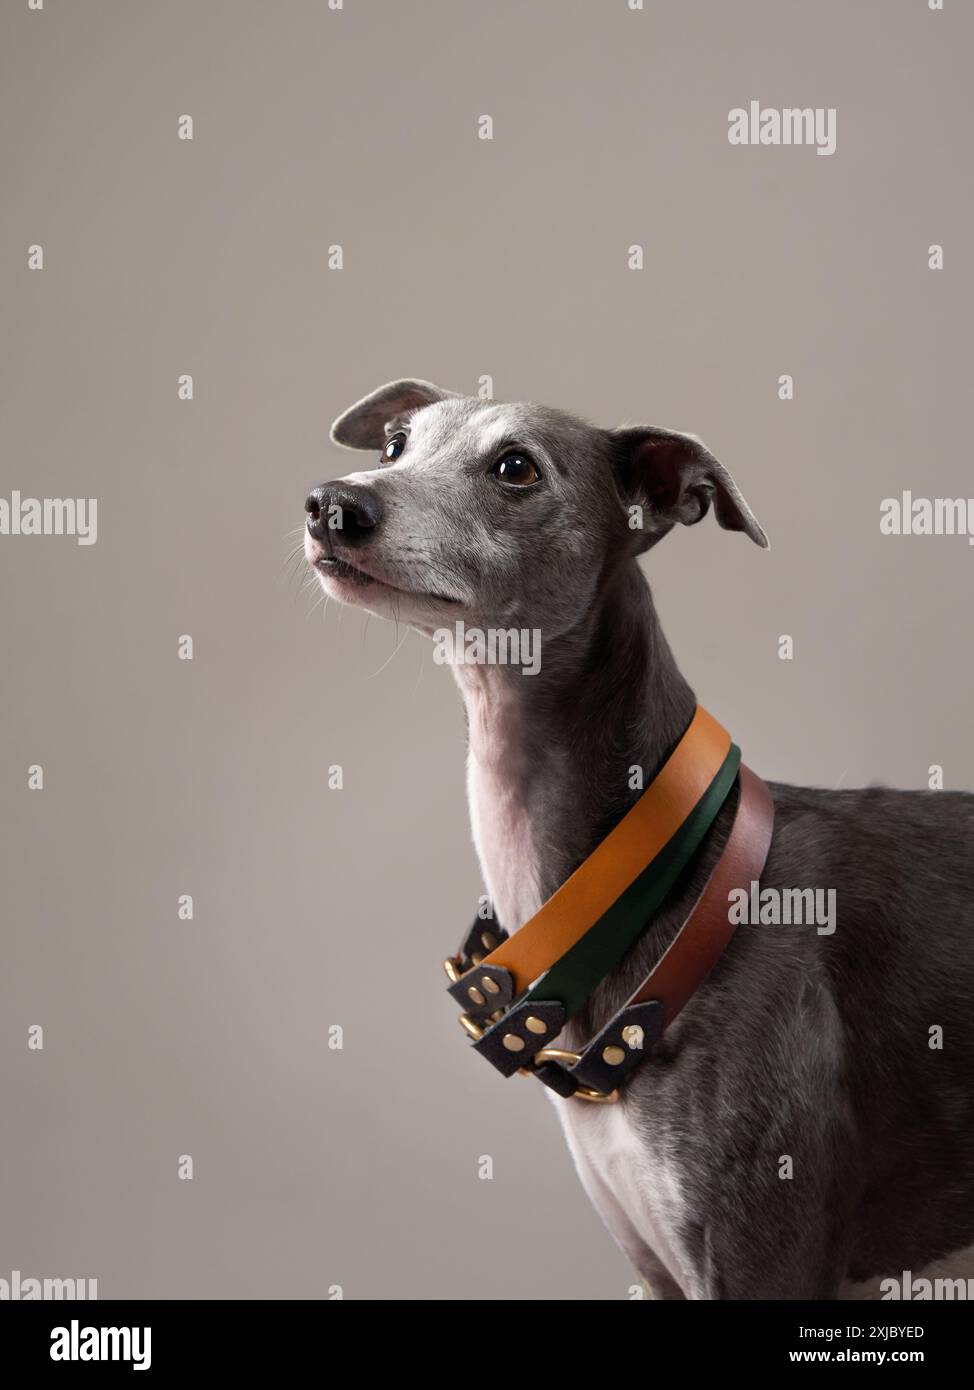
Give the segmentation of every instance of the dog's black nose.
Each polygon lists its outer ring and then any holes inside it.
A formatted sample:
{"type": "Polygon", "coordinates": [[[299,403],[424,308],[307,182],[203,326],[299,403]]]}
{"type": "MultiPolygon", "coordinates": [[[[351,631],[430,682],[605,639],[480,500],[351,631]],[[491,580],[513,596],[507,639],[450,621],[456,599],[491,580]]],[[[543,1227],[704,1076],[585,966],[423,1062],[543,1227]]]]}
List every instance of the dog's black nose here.
{"type": "Polygon", "coordinates": [[[363,485],[347,483],[340,481],[321,485],[313,489],[306,499],[305,508],[308,513],[307,529],[316,540],[323,541],[330,536],[338,536],[346,542],[359,543],[366,542],[379,526],[383,513],[383,506],[378,494],[363,485]]]}

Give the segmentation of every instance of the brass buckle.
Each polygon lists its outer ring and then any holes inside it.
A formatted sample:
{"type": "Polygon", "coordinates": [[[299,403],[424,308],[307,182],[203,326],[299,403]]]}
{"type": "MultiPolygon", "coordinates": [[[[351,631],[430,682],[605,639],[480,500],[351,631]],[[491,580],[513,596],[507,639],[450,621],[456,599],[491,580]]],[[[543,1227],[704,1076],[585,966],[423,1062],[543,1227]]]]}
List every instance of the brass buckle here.
{"type": "Polygon", "coordinates": [[[458,1020],[460,1024],[475,1042],[480,1040],[486,1030],[480,1022],[468,1014],[461,1014],[458,1020]]]}
{"type": "MultiPolygon", "coordinates": [[[[574,1065],[581,1061],[581,1054],[553,1047],[547,1047],[541,1049],[531,1060],[531,1067],[519,1067],[517,1075],[537,1076],[536,1068],[539,1063],[551,1061],[574,1065]]],[[[598,1104],[610,1104],[619,1101],[621,1095],[617,1087],[609,1093],[602,1093],[588,1087],[579,1086],[570,1098],[598,1104]]],[[[460,1014],[458,1021],[473,1041],[480,1041],[487,1028],[469,1014],[460,1014]]],[[[455,983],[461,976],[456,958],[450,957],[443,961],[443,968],[451,983],[455,983]]]]}
{"type": "MultiPolygon", "coordinates": [[[[577,1064],[581,1059],[581,1054],[566,1050],[552,1047],[541,1048],[532,1060],[535,1066],[541,1062],[553,1061],[573,1065],[577,1064]]],[[[601,1093],[591,1088],[580,1085],[570,1098],[586,1101],[591,1103],[608,1104],[617,1102],[621,1097],[618,1087],[607,1093],[601,1093]]]]}

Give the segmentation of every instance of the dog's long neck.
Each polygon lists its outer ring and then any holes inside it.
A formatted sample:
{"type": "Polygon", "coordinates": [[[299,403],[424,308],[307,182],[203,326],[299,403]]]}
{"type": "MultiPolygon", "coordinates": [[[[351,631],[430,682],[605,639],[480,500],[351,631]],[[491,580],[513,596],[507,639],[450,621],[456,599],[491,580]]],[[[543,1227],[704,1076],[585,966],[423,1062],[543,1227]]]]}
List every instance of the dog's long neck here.
{"type": "Polygon", "coordinates": [[[695,706],[694,694],[680,674],[660,627],[649,589],[635,562],[613,576],[578,625],[565,635],[542,641],[540,670],[531,676],[512,666],[454,666],[465,703],[469,731],[468,790],[473,834],[486,884],[499,922],[511,932],[521,926],[595,848],[642,792],[633,782],[633,769],[639,767],[646,787],[688,727],[695,706]]]}

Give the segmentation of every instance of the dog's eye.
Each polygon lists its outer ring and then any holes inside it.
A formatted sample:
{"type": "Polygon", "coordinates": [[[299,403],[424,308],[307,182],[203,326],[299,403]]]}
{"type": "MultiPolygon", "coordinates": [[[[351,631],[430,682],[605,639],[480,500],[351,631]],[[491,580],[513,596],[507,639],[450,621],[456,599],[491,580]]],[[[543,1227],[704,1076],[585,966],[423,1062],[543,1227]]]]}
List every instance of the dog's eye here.
{"type": "Polygon", "coordinates": [[[503,456],[492,465],[491,474],[500,481],[513,486],[524,487],[530,486],[540,481],[541,475],[537,466],[527,454],[512,452],[503,456]]]}
{"type": "Polygon", "coordinates": [[[406,436],[404,432],[396,432],[387,442],[381,454],[382,461],[390,463],[396,461],[402,454],[406,445],[406,436]]]}

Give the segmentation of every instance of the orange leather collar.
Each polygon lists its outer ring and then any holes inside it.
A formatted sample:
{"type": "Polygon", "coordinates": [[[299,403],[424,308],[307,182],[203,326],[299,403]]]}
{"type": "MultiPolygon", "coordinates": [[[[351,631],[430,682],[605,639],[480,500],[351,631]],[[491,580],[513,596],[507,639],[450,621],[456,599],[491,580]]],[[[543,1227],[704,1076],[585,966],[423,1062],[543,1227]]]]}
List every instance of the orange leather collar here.
{"type": "Polygon", "coordinates": [[[476,967],[501,967],[512,975],[516,998],[576,944],[675,835],[709,787],[726,758],[731,745],[730,734],[700,706],[691,723],[669,760],[625,817],[531,919],[496,948],[476,967]]]}

